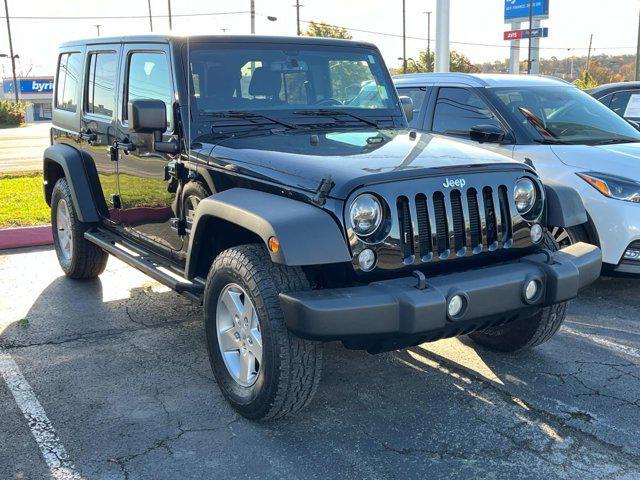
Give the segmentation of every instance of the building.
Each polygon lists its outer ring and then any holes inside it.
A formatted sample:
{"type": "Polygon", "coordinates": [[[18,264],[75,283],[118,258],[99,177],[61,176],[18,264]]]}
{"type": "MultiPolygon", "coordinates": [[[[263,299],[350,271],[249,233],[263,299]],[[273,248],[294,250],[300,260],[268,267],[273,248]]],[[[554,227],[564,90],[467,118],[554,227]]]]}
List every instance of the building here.
{"type": "MultiPolygon", "coordinates": [[[[18,85],[19,100],[28,104],[26,111],[26,122],[50,121],[52,117],[52,110],[53,87],[54,77],[26,77],[17,79],[18,85]]],[[[2,99],[14,100],[14,83],[12,79],[5,79],[2,83],[2,90],[0,93],[2,99]]]]}

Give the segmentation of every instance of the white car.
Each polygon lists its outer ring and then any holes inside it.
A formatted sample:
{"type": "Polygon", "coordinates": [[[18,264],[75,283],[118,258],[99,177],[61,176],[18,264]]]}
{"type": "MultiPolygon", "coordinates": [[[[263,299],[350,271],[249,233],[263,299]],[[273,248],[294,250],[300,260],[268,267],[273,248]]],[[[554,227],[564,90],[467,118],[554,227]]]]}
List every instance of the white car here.
{"type": "Polygon", "coordinates": [[[578,88],[559,79],[538,76],[435,73],[394,76],[394,81],[400,95],[412,97],[416,113],[411,123],[415,129],[452,136],[527,163],[535,167],[544,181],[560,183],[573,188],[580,194],[589,217],[588,223],[565,230],[554,227],[552,234],[562,244],[585,241],[601,246],[605,273],[640,274],[640,133],[636,127],[578,88]]]}

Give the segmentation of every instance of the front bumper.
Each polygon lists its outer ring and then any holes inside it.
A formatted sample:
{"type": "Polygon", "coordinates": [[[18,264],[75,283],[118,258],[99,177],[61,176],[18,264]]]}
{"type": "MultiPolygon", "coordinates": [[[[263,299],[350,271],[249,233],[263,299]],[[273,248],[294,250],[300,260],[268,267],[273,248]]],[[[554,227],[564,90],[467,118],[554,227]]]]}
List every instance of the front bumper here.
{"type": "Polygon", "coordinates": [[[475,270],[442,275],[427,279],[426,286],[420,287],[415,276],[371,283],[365,286],[286,293],[280,294],[280,301],[288,328],[302,338],[318,340],[344,340],[364,336],[426,336],[432,332],[440,332],[461,325],[465,325],[464,331],[473,330],[474,320],[476,328],[484,328],[488,318],[509,319],[534,312],[540,308],[575,298],[579,290],[598,278],[601,270],[601,251],[596,247],[581,242],[552,253],[548,252],[528,256],[518,260],[475,270]],[[466,299],[464,313],[453,320],[447,316],[447,301],[457,293],[466,299]],[[543,290],[532,302],[525,301],[524,286],[532,279],[537,280],[543,290]]]}

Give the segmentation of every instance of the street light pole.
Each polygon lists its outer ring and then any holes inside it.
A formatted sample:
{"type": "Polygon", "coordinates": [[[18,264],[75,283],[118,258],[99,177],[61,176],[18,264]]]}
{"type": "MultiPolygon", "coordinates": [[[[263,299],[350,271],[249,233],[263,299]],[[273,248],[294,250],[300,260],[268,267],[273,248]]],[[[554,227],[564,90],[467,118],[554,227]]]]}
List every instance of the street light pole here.
{"type": "Polygon", "coordinates": [[[4,0],[7,27],[9,48],[9,54],[11,59],[12,71],[13,82],[14,90],[15,102],[19,104],[19,86],[17,81],[16,72],[15,57],[13,49],[11,32],[10,25],[10,20],[8,6],[8,0],[4,0]]]}
{"type": "Polygon", "coordinates": [[[531,61],[532,42],[532,38],[531,32],[532,34],[533,12],[533,0],[529,0],[529,28],[528,51],[527,74],[531,74],[531,67],[532,59],[531,61]]]}
{"type": "Polygon", "coordinates": [[[250,10],[251,30],[251,34],[255,34],[255,0],[250,0],[250,10]]]}
{"type": "Polygon", "coordinates": [[[151,4],[151,0],[148,0],[148,7],[149,17],[150,31],[153,32],[153,24],[152,17],[151,4]]]}
{"type": "Polygon", "coordinates": [[[171,0],[168,0],[168,16],[169,30],[172,31],[172,13],[171,4],[171,0]]]}
{"type": "Polygon", "coordinates": [[[301,5],[300,4],[300,0],[296,0],[296,10],[297,30],[297,36],[301,36],[300,19],[300,9],[301,5]]]}
{"type": "Polygon", "coordinates": [[[96,27],[97,31],[97,36],[100,37],[100,27],[103,25],[98,24],[94,24],[96,25],[92,25],[96,27]]]}
{"type": "Polygon", "coordinates": [[[402,0],[402,18],[403,40],[403,73],[405,74],[407,73],[407,69],[406,46],[406,0],[402,0]]]}
{"type": "Polygon", "coordinates": [[[638,30],[637,47],[636,56],[635,75],[635,79],[636,81],[640,80],[640,13],[639,15],[639,25],[638,30]]]}
{"type": "Polygon", "coordinates": [[[430,60],[431,54],[430,46],[431,36],[431,26],[430,22],[431,16],[432,11],[428,11],[424,13],[426,13],[428,18],[427,33],[427,71],[432,71],[431,64],[431,58],[430,60]]]}

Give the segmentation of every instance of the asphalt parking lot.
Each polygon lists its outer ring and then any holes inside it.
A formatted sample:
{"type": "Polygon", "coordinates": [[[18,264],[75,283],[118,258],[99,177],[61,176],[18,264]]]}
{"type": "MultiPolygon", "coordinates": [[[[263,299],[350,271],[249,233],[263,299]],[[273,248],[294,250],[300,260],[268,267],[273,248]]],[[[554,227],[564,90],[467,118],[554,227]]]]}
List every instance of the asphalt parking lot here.
{"type": "Polygon", "coordinates": [[[42,157],[44,150],[50,145],[49,132],[51,125],[49,122],[43,123],[33,123],[20,127],[0,129],[0,173],[9,173],[42,169],[42,157]]]}
{"type": "Polygon", "coordinates": [[[601,279],[572,304],[566,326],[547,344],[523,355],[497,355],[456,338],[375,357],[328,344],[322,385],[314,402],[300,415],[277,423],[255,424],[238,417],[226,404],[213,381],[207,358],[200,309],[111,257],[106,273],[97,281],[75,282],[62,276],[51,248],[0,253],[0,479],[24,479],[361,478],[467,478],[516,479],[527,478],[640,479],[640,322],[636,280],[601,279]]]}

